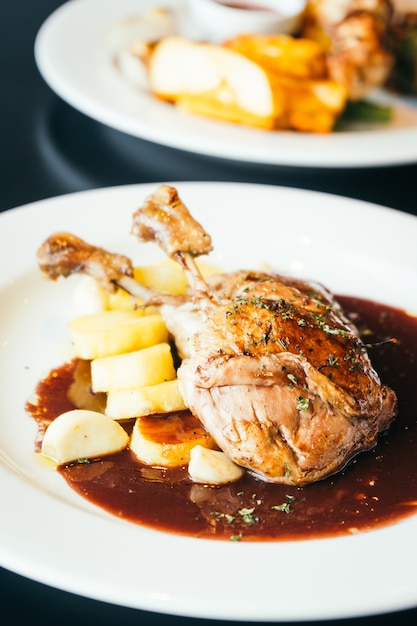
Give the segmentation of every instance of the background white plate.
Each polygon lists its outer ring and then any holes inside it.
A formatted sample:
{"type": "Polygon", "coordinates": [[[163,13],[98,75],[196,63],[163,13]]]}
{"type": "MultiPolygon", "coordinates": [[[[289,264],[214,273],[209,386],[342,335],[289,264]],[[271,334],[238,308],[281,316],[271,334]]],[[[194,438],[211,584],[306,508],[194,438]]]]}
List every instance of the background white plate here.
{"type": "Polygon", "coordinates": [[[339,132],[326,135],[309,134],[292,132],[269,132],[192,116],[180,111],[171,105],[156,100],[146,90],[136,89],[123,78],[112,64],[106,40],[110,29],[122,18],[140,14],[148,8],[154,6],[176,7],[185,29],[191,29],[183,10],[183,0],[140,0],[71,0],[53,13],[40,28],[35,45],[35,58],[41,74],[52,89],[75,108],[101,122],[126,133],[165,145],[217,157],[269,164],[314,167],[359,167],[407,163],[417,161],[417,100],[392,98],[380,92],[375,97],[394,106],[394,115],[391,122],[377,129],[339,132]]]}
{"type": "MultiPolygon", "coordinates": [[[[150,244],[138,244],[130,234],[132,212],[156,186],[148,184],[98,190],[52,198],[3,213],[0,217],[0,501],[0,565],[63,590],[130,607],[195,617],[265,621],[343,618],[408,608],[417,604],[417,580],[415,576],[417,516],[388,527],[343,538],[277,543],[238,543],[187,538],[155,531],[114,518],[75,494],[58,474],[45,467],[33,452],[35,425],[23,409],[41,375],[68,358],[68,339],[64,322],[70,318],[75,277],[53,283],[41,278],[35,257],[38,246],[55,230],[68,230],[95,244],[131,255],[135,263],[155,261],[162,254],[150,244]]],[[[186,205],[214,238],[213,260],[227,269],[258,266],[265,261],[279,271],[320,280],[336,292],[366,297],[417,311],[416,281],[417,277],[417,219],[409,215],[362,202],[324,194],[269,186],[204,183],[174,183],[186,205]]]]}

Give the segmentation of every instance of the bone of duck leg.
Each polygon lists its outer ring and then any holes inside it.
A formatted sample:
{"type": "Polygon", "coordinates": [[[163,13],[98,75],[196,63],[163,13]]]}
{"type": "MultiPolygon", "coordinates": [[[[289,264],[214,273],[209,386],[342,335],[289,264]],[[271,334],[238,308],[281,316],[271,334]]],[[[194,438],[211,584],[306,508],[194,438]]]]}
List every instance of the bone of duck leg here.
{"type": "Polygon", "coordinates": [[[111,253],[99,247],[93,246],[70,233],[64,232],[57,232],[46,239],[37,251],[38,264],[43,274],[53,281],[62,276],[67,277],[74,273],[84,273],[92,275],[97,281],[111,291],[115,290],[115,285],[121,276],[133,277],[133,268],[130,260],[122,255],[111,253]]]}
{"type": "Polygon", "coordinates": [[[171,258],[177,260],[182,267],[195,295],[207,296],[207,286],[193,258],[208,253],[212,250],[211,238],[202,227],[191,215],[179,197],[176,189],[167,185],[162,185],[157,191],[149,196],[133,215],[132,233],[142,242],[154,242],[171,258]]]}
{"type": "Polygon", "coordinates": [[[67,277],[76,273],[83,273],[91,276],[107,290],[113,293],[119,286],[133,296],[148,302],[156,295],[133,278],[133,266],[130,259],[126,256],[110,252],[90,244],[70,233],[64,232],[58,232],[47,238],[39,248],[37,252],[37,258],[39,266],[44,276],[51,280],[56,280],[60,277],[67,277]]]}

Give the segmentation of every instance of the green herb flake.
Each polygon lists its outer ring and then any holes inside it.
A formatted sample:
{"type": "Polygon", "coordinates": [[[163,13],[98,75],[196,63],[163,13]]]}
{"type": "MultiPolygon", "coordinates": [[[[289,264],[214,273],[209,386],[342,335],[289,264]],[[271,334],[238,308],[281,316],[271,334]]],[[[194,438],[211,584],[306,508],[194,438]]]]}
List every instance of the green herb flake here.
{"type": "Polygon", "coordinates": [[[288,375],[287,373],[287,377],[292,385],[296,385],[297,383],[297,379],[293,374],[289,373],[288,375]]]}
{"type": "Polygon", "coordinates": [[[298,411],[300,411],[307,410],[309,407],[309,399],[304,397],[299,396],[297,399],[297,405],[296,407],[298,411]]]}
{"type": "Polygon", "coordinates": [[[271,507],[271,509],[289,514],[291,510],[291,506],[295,499],[295,496],[292,496],[287,494],[286,497],[286,501],[278,505],[275,505],[271,507]]]}
{"type": "Polygon", "coordinates": [[[328,360],[330,366],[332,366],[336,365],[337,361],[338,361],[338,357],[337,357],[331,353],[329,353],[328,360]]]}
{"type": "Polygon", "coordinates": [[[254,515],[255,507],[249,508],[245,507],[243,508],[238,510],[238,513],[244,523],[249,524],[257,523],[259,521],[258,518],[254,517],[254,515]]]}

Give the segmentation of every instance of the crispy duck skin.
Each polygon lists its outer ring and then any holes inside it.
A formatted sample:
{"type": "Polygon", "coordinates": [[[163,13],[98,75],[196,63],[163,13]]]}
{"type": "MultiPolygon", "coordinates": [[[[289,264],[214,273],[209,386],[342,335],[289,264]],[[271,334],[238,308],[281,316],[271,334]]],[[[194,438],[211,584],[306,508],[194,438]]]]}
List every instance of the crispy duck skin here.
{"type": "Polygon", "coordinates": [[[392,33],[392,38],[395,61],[391,77],[390,75],[389,85],[404,94],[417,94],[417,4],[414,11],[398,12],[394,14],[392,33]]]}
{"type": "Polygon", "coordinates": [[[395,394],[381,384],[357,332],[329,293],[318,285],[273,274],[241,271],[219,277],[210,285],[220,304],[208,312],[199,330],[190,340],[187,356],[178,371],[182,392],[190,409],[202,422],[221,448],[237,463],[268,481],[298,485],[318,480],[343,468],[349,460],[359,452],[375,445],[379,432],[388,427],[395,413],[396,401],[395,394]]]}
{"type": "Polygon", "coordinates": [[[79,273],[88,275],[95,279],[99,284],[112,293],[118,288],[124,289],[128,293],[150,305],[170,302],[177,305],[183,302],[183,298],[169,294],[154,292],[142,285],[133,278],[133,266],[130,259],[126,256],[111,252],[88,243],[71,233],[62,231],[50,235],[37,250],[37,257],[38,265],[43,275],[50,280],[56,280],[61,277],[65,278],[73,274],[79,273]]]}
{"type": "MultiPolygon", "coordinates": [[[[189,298],[185,303],[171,300],[160,307],[183,359],[177,375],[185,402],[214,438],[219,446],[232,460],[267,481],[292,485],[301,485],[321,479],[340,470],[358,453],[376,445],[379,433],[389,426],[396,413],[396,397],[394,392],[382,384],[354,325],[345,315],[332,295],[321,285],[272,273],[241,270],[211,277],[206,283],[198,273],[192,278],[189,298]]],[[[163,186],[134,213],[132,231],[140,241],[154,241],[185,267],[188,275],[195,273],[193,259],[199,249],[206,251],[211,246],[203,236],[203,245],[192,246],[195,222],[174,191],[163,186]],[[162,215],[166,210],[167,218],[181,205],[179,213],[184,251],[174,244],[178,235],[174,228],[171,234],[162,215]],[[166,198],[170,206],[164,207],[161,197],[166,198]],[[161,221],[164,225],[164,234],[158,230],[161,221]],[[141,230],[142,217],[147,229],[141,230]]]]}
{"type": "Polygon", "coordinates": [[[372,89],[382,86],[389,77],[394,61],[391,47],[391,25],[393,13],[393,8],[391,0],[310,0],[307,5],[302,33],[305,36],[321,41],[327,49],[327,62],[329,74],[332,79],[340,82],[347,87],[350,100],[357,100],[366,96],[372,89]]]}
{"type": "Polygon", "coordinates": [[[117,287],[117,282],[122,276],[133,278],[133,267],[130,260],[125,256],[109,252],[101,248],[93,246],[72,234],[67,232],[58,232],[47,238],[40,247],[37,253],[38,265],[44,275],[53,281],[61,277],[66,277],[75,273],[83,273],[92,275],[101,284],[111,291],[115,291],[117,287]]]}

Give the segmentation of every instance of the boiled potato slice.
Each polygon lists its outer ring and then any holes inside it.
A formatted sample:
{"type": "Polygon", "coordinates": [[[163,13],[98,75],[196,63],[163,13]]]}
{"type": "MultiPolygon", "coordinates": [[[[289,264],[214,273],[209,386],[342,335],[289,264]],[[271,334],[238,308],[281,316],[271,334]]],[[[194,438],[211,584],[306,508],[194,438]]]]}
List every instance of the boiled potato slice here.
{"type": "Polygon", "coordinates": [[[94,359],[144,348],[154,344],[168,341],[168,332],[160,314],[146,315],[142,310],[132,311],[113,310],[89,315],[80,316],[70,321],[68,325],[74,347],[75,355],[84,359],[94,359]]]}
{"type": "Polygon", "coordinates": [[[195,417],[187,411],[163,416],[152,416],[138,418],[135,423],[130,442],[130,449],[140,461],[152,466],[171,467],[186,465],[189,461],[191,449],[197,445],[211,447],[215,447],[215,442],[195,417]]]}
{"type": "Polygon", "coordinates": [[[42,454],[52,459],[59,464],[71,462],[78,459],[91,458],[118,452],[128,446],[129,436],[119,423],[100,413],[94,411],[75,409],[62,414],[51,423],[46,430],[42,444],[42,454]]]}
{"type": "Polygon", "coordinates": [[[151,386],[127,390],[115,390],[108,392],[105,413],[114,419],[124,419],[161,413],[169,413],[183,410],[187,408],[181,395],[178,388],[178,380],[175,379],[151,386]]]}
{"type": "Polygon", "coordinates": [[[92,390],[96,393],[100,391],[109,392],[115,390],[126,390],[158,384],[177,377],[170,345],[166,343],[161,343],[144,349],[122,354],[94,359],[91,363],[92,390]]]}
{"type": "Polygon", "coordinates": [[[243,476],[244,470],[236,464],[223,452],[197,445],[190,451],[190,459],[188,469],[190,477],[193,481],[208,484],[224,484],[237,481],[243,476]]]}

